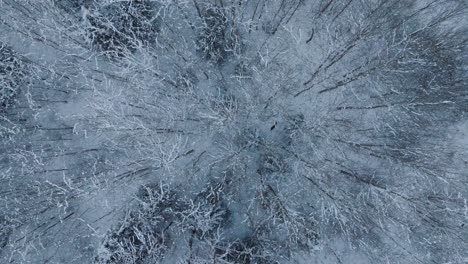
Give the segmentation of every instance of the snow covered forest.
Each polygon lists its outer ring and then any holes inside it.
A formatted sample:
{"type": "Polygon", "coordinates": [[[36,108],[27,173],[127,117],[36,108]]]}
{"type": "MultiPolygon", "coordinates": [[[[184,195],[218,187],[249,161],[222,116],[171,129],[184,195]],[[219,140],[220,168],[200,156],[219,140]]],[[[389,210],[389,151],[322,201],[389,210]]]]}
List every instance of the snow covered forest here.
{"type": "Polygon", "coordinates": [[[63,264],[373,264],[468,264],[468,0],[0,0],[0,263],[63,264]]]}

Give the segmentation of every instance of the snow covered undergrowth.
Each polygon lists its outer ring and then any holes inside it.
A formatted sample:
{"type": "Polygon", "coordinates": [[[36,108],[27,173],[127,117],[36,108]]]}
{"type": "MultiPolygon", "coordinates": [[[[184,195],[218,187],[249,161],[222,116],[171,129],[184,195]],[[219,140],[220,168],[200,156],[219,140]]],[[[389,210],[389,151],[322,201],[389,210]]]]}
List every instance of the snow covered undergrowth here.
{"type": "Polygon", "coordinates": [[[382,0],[310,1],[304,0],[252,1],[82,1],[54,0],[26,1],[0,0],[1,38],[0,73],[2,103],[0,107],[0,259],[8,263],[465,263],[467,256],[467,175],[466,113],[468,109],[467,86],[466,3],[462,1],[413,1],[382,0]]]}

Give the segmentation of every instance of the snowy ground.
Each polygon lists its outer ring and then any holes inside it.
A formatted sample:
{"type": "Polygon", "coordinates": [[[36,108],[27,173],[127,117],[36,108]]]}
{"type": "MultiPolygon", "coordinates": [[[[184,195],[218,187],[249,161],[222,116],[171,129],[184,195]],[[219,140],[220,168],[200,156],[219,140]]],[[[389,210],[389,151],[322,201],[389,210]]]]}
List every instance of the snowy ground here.
{"type": "Polygon", "coordinates": [[[466,1],[328,0],[182,1],[0,0],[0,44],[12,50],[0,65],[0,92],[16,89],[9,104],[0,104],[0,258],[5,263],[466,263],[468,243],[468,118],[468,54],[467,45],[468,7],[466,1]],[[23,73],[13,59],[26,67],[23,73]]]}

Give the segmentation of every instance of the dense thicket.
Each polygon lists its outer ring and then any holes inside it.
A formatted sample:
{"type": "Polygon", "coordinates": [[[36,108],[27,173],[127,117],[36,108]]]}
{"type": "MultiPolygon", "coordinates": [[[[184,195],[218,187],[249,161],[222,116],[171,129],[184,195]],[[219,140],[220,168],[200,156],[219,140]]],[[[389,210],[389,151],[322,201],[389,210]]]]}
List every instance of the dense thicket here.
{"type": "Polygon", "coordinates": [[[467,124],[468,98],[468,7],[465,0],[388,0],[168,1],[140,1],[0,0],[0,147],[0,259],[10,263],[288,263],[466,263],[468,259],[467,203],[468,151],[467,124]]]}

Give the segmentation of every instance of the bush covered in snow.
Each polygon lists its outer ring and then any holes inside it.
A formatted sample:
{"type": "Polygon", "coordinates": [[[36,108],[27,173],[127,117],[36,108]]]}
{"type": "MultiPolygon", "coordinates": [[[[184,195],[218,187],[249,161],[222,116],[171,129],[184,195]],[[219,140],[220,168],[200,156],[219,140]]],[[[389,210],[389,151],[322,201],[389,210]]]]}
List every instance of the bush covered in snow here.
{"type": "Polygon", "coordinates": [[[145,47],[155,42],[159,28],[159,22],[157,6],[155,2],[147,1],[119,1],[105,5],[100,5],[89,10],[85,10],[86,27],[87,33],[87,37],[91,43],[107,54],[114,56],[122,56],[127,53],[135,51],[138,47],[145,47]]]}
{"type": "Polygon", "coordinates": [[[0,113],[4,110],[14,102],[17,95],[21,90],[24,83],[24,79],[27,74],[27,70],[26,63],[22,61],[20,56],[4,43],[0,42],[0,113]]]}

